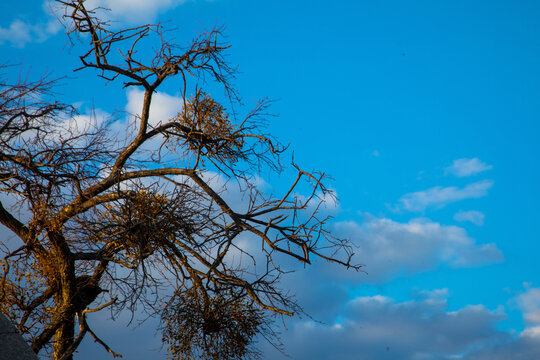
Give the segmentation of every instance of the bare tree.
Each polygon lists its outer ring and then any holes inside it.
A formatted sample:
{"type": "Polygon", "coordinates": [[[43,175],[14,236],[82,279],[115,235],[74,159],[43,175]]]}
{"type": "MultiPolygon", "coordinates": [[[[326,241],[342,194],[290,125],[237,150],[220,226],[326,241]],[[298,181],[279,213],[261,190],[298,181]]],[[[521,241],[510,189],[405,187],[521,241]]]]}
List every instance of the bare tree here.
{"type": "Polygon", "coordinates": [[[268,195],[258,189],[256,176],[263,170],[278,173],[283,169],[279,158],[286,149],[263,131],[268,101],[262,101],[242,117],[239,97],[231,83],[235,73],[225,60],[220,28],[203,33],[183,49],[167,41],[161,25],[148,25],[114,31],[80,0],[61,1],[70,36],[88,41],[88,49],[81,57],[82,69],[94,69],[107,81],[123,80],[124,87],[135,87],[145,91],[140,111],[117,132],[120,123],[96,121],[76,127],[74,108],[50,100],[53,83],[46,80],[14,83],[0,79],[0,187],[4,204],[0,203],[0,221],[21,242],[16,246],[3,244],[3,275],[0,281],[0,311],[15,321],[35,352],[50,353],[54,359],[71,359],[82,339],[89,334],[115,357],[119,356],[88,326],[88,314],[110,307],[115,314],[143,305],[148,315],[161,317],[164,344],[175,358],[240,359],[256,356],[253,340],[257,334],[272,335],[270,314],[292,315],[301,309],[277,284],[283,273],[277,260],[289,257],[307,265],[315,257],[356,269],[349,242],[333,237],[326,228],[327,218],[318,216],[322,198],[329,192],[323,184],[323,173],[307,172],[292,164],[297,174],[282,196],[268,195]],[[175,117],[150,124],[150,106],[156,90],[169,78],[181,79],[182,108],[175,117]],[[227,190],[238,185],[242,194],[242,207],[227,201],[227,190]],[[224,103],[208,95],[202,88],[219,85],[224,91],[224,103]],[[154,55],[145,61],[146,41],[154,41],[154,55]],[[240,247],[241,239],[258,246],[240,247]],[[308,196],[299,196],[301,190],[309,188],[308,196]],[[225,187],[217,183],[216,178],[225,179],[225,187]]]}

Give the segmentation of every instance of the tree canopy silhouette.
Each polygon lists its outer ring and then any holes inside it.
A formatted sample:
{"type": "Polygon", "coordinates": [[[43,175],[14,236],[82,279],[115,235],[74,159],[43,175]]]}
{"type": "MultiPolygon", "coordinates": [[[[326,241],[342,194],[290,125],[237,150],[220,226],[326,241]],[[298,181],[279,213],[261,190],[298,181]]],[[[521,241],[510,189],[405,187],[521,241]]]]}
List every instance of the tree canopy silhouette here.
{"type": "Polygon", "coordinates": [[[134,313],[138,304],[151,316],[161,316],[163,341],[172,357],[182,359],[241,359],[257,356],[253,342],[257,334],[272,336],[272,314],[292,315],[301,309],[277,284],[283,273],[278,260],[288,257],[308,265],[315,257],[356,269],[360,266],[351,264],[351,243],[333,236],[326,227],[328,218],[320,216],[319,207],[328,192],[322,173],[305,171],[291,163],[297,174],[282,195],[267,194],[257,187],[260,171],[281,173],[284,147],[264,131],[268,103],[265,99],[246,112],[232,83],[236,71],[224,60],[228,46],[223,43],[219,27],[199,35],[185,49],[167,40],[161,25],[150,25],[114,30],[81,0],[58,1],[65,11],[63,18],[71,39],[87,43],[80,70],[95,70],[104,81],[122,81],[124,87],[142,89],[144,96],[138,114],[129,114],[127,121],[81,121],[76,109],[59,101],[52,91],[55,82],[45,79],[10,84],[9,79],[0,78],[0,221],[18,240],[3,243],[3,272],[0,281],[0,311],[17,324],[35,352],[50,353],[54,359],[70,359],[84,337],[88,334],[114,356],[120,356],[90,326],[87,319],[94,312],[110,307],[115,315],[125,311],[134,313]],[[175,117],[150,121],[152,100],[158,88],[172,78],[180,79],[181,109],[175,117]],[[223,88],[222,100],[212,97],[206,88],[223,88]],[[239,187],[242,197],[230,199],[230,187],[239,187]],[[152,57],[145,59],[148,49],[155,49],[152,57]]]}

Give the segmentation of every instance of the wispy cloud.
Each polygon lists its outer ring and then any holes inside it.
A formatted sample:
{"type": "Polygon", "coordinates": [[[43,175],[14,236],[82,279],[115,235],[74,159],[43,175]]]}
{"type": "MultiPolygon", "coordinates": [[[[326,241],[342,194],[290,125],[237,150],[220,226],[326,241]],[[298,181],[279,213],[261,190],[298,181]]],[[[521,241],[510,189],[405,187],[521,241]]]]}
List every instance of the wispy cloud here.
{"type": "Polygon", "coordinates": [[[457,221],[461,222],[465,222],[467,221],[472,223],[478,226],[483,226],[484,222],[485,215],[481,212],[473,210],[467,211],[463,211],[461,210],[455,214],[453,218],[457,221]]]}
{"type": "Polygon", "coordinates": [[[470,198],[478,198],[486,196],[489,189],[493,186],[494,182],[491,180],[485,180],[469,184],[462,188],[454,187],[445,187],[437,186],[426,190],[404,194],[399,200],[395,210],[400,211],[422,212],[429,208],[441,208],[451,203],[470,198]]]}
{"type": "Polygon", "coordinates": [[[461,158],[453,161],[452,165],[448,166],[445,170],[445,173],[449,173],[455,176],[460,177],[467,177],[492,169],[493,167],[492,165],[488,165],[477,158],[461,158]]]}

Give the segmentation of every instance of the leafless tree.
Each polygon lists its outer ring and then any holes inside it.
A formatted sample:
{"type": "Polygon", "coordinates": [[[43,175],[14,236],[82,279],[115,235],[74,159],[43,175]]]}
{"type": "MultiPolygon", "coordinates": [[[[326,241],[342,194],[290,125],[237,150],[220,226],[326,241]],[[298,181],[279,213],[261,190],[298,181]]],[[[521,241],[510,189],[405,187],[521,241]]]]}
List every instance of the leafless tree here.
{"type": "Polygon", "coordinates": [[[263,131],[268,101],[261,101],[243,117],[238,95],[231,83],[235,72],[223,58],[228,46],[222,43],[219,27],[199,35],[185,49],[167,41],[161,25],[147,25],[114,31],[80,0],[60,1],[71,39],[87,42],[87,51],[81,56],[82,70],[95,69],[105,81],[123,81],[123,85],[145,91],[140,112],[124,123],[95,121],[75,127],[77,116],[71,106],[47,100],[58,96],[50,92],[54,84],[44,78],[36,82],[0,80],[0,222],[12,232],[20,244],[3,244],[3,270],[0,282],[0,311],[15,321],[35,352],[50,353],[54,359],[69,359],[88,333],[114,357],[119,356],[88,326],[88,314],[110,307],[115,314],[143,305],[148,315],[161,317],[164,344],[176,359],[242,359],[257,355],[252,343],[256,334],[271,334],[271,314],[292,315],[301,309],[277,284],[283,273],[278,262],[289,257],[307,265],[316,257],[353,269],[351,244],[330,234],[318,208],[328,192],[320,172],[307,172],[292,164],[297,174],[282,196],[268,195],[256,186],[259,171],[282,172],[281,156],[285,148],[263,131]],[[180,79],[182,100],[180,113],[156,124],[149,122],[152,99],[157,89],[170,78],[180,79]],[[221,102],[204,91],[203,87],[218,85],[225,91],[221,102]],[[242,207],[228,200],[227,190],[240,186],[242,207]],[[155,53],[146,61],[148,42],[153,41],[155,53]],[[242,240],[257,246],[241,246],[242,240]],[[226,179],[224,187],[215,178],[226,179]],[[298,195],[309,187],[306,197],[298,195]]]}

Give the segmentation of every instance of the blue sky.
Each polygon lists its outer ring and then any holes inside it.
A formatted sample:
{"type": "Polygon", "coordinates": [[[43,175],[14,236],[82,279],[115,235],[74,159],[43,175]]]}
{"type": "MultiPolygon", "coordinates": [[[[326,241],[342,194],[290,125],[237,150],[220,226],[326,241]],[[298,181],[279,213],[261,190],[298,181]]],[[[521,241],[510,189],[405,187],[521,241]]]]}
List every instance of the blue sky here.
{"type": "MultiPolygon", "coordinates": [[[[224,23],[231,63],[239,65],[240,74],[235,82],[247,105],[264,96],[276,100],[268,130],[294,150],[295,161],[310,169],[322,169],[334,179],[330,184],[340,199],[339,205],[326,210],[335,217],[333,231],[358,243],[357,256],[368,274],[345,272],[321,263],[291,276],[284,285],[292,288],[311,316],[325,323],[294,318],[282,332],[286,349],[293,359],[540,359],[540,282],[537,256],[540,252],[538,221],[540,214],[539,201],[540,33],[540,3],[536,1],[352,1],[286,0],[145,1],[95,0],[113,9],[117,25],[162,21],[175,28],[180,43],[190,39],[196,31],[224,23]]],[[[74,73],[79,53],[68,45],[62,30],[46,12],[42,0],[22,1],[7,0],[0,3],[0,63],[22,64],[10,70],[13,77],[21,72],[35,78],[48,71],[53,77],[68,76],[57,90],[63,100],[87,110],[92,106],[108,114],[127,109],[135,95],[111,83],[105,88],[91,71],[74,73]]],[[[127,359],[147,359],[157,346],[151,322],[134,331],[124,329],[125,322],[112,326],[103,318],[95,318],[96,325],[127,359]]],[[[80,360],[107,355],[89,340],[79,355],[80,360]]],[[[170,98],[179,94],[173,83],[161,95],[165,115],[170,98]]],[[[263,343],[266,359],[285,359],[263,343]]]]}

